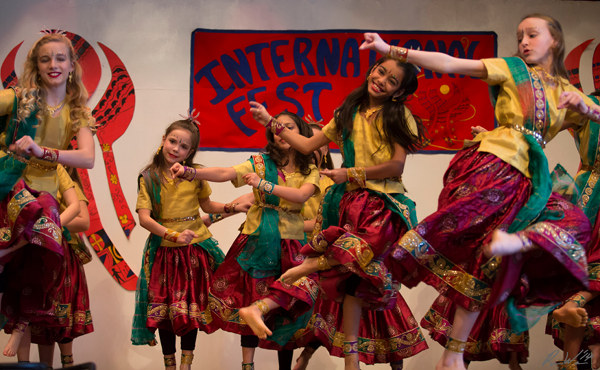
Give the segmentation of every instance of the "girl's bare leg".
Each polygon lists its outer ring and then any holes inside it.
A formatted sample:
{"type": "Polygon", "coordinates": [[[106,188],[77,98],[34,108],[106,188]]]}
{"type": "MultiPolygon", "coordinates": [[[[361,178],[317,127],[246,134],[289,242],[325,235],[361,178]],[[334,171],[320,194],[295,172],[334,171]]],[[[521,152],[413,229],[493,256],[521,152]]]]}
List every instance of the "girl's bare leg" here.
{"type": "Polygon", "coordinates": [[[345,295],[343,303],[343,313],[342,324],[344,332],[344,352],[345,370],[359,370],[358,340],[358,337],[360,321],[362,309],[362,301],[358,298],[349,295],[345,295]]]}
{"type": "MultiPolygon", "coordinates": [[[[454,317],[454,322],[450,334],[449,341],[455,340],[455,343],[466,342],[468,339],[469,334],[476,320],[479,315],[479,311],[473,312],[458,306],[454,317]]],[[[436,370],[466,370],[462,352],[448,349],[450,346],[447,344],[441,358],[436,366],[436,370]]]]}
{"type": "Polygon", "coordinates": [[[263,315],[276,308],[281,307],[269,297],[255,302],[251,305],[240,309],[239,314],[240,316],[252,330],[259,339],[266,339],[266,337],[273,334],[264,323],[263,315]]]}
{"type": "Polygon", "coordinates": [[[29,326],[26,328],[17,350],[17,357],[18,361],[29,362],[30,360],[30,355],[31,335],[31,331],[29,326]]]}
{"type": "Polygon", "coordinates": [[[54,354],[54,344],[50,345],[45,345],[39,344],[38,346],[38,350],[40,361],[50,367],[52,367],[54,354]]]}
{"type": "Polygon", "coordinates": [[[71,341],[67,343],[58,343],[58,346],[60,350],[61,358],[61,363],[63,367],[72,367],[74,363],[73,358],[73,341],[71,341]]]}
{"type": "Polygon", "coordinates": [[[3,354],[8,357],[12,357],[16,356],[20,343],[24,336],[26,330],[28,326],[28,322],[19,322],[13,330],[8,342],[5,347],[3,354]]]}

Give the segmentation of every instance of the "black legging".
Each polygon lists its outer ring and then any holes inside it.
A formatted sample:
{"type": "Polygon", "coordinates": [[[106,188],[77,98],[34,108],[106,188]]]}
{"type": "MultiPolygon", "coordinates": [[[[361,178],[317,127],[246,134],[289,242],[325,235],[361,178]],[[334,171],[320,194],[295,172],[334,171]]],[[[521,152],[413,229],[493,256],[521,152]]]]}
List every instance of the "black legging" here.
{"type": "MultiPolygon", "coordinates": [[[[168,330],[162,329],[158,329],[162,349],[163,355],[170,355],[176,353],[176,344],[175,342],[176,334],[168,330]]],[[[193,351],[195,347],[198,329],[194,329],[181,337],[181,350],[193,351]]]]}
{"type": "MultiPolygon", "coordinates": [[[[293,355],[293,350],[277,350],[278,356],[279,370],[291,370],[292,361],[293,355]]],[[[254,348],[258,347],[259,340],[257,336],[249,335],[241,335],[241,346],[247,348],[254,348]]]]}

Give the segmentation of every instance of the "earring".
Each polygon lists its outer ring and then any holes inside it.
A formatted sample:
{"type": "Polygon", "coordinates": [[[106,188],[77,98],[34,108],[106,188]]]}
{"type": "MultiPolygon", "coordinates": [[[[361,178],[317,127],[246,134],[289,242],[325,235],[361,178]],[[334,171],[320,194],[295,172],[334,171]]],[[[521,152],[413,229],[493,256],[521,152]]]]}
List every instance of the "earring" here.
{"type": "Polygon", "coordinates": [[[163,148],[162,144],[157,150],[156,153],[156,155],[159,155],[161,152],[163,148]]]}
{"type": "Polygon", "coordinates": [[[72,78],[73,74],[74,73],[70,72],[68,78],[68,83],[72,83],[72,78]]]}
{"type": "Polygon", "coordinates": [[[325,165],[327,165],[327,161],[328,163],[327,159],[327,155],[328,153],[324,155],[324,159],[323,160],[325,165]]]}

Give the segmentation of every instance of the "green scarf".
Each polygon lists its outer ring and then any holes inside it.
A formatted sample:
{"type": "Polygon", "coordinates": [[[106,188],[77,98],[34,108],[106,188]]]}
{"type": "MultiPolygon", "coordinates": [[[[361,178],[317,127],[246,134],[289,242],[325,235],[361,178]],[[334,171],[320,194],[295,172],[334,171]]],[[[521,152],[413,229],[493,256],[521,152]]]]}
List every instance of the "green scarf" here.
{"type": "MultiPolygon", "coordinates": [[[[0,118],[0,127],[6,127],[6,139],[4,145],[7,147],[14,142],[24,136],[28,136],[35,138],[38,121],[36,117],[37,109],[33,112],[24,120],[19,122],[16,118],[17,105],[18,101],[15,92],[15,97],[11,114],[0,118]]],[[[26,164],[9,155],[5,155],[0,160],[0,177],[2,180],[0,183],[0,200],[5,198],[20,178],[26,166],[26,164]]]]}
{"type": "MultiPolygon", "coordinates": [[[[138,279],[136,288],[135,309],[132,327],[131,341],[133,345],[155,345],[156,341],[155,334],[147,328],[146,324],[147,320],[148,298],[148,286],[153,265],[157,250],[160,246],[162,242],[162,237],[151,233],[146,242],[143,253],[142,267],[138,279]]],[[[157,174],[153,174],[156,181],[152,181],[152,176],[149,171],[145,171],[137,178],[143,178],[150,195],[152,203],[152,218],[156,220],[160,219],[161,211],[160,180],[157,174]]],[[[215,262],[215,268],[222,263],[224,259],[224,255],[217,242],[212,237],[194,245],[202,248],[212,257],[215,262]]]]}
{"type": "MultiPolygon", "coordinates": [[[[277,210],[269,207],[262,207],[261,220],[259,225],[253,234],[249,235],[247,242],[243,250],[238,257],[237,260],[243,270],[249,273],[252,278],[262,278],[272,276],[277,276],[281,274],[281,236],[279,230],[279,214],[277,210]]],[[[264,180],[277,184],[277,180],[278,174],[276,165],[267,154],[251,156],[250,160],[252,163],[254,171],[264,180]]],[[[280,201],[279,197],[273,195],[260,192],[261,201],[265,204],[274,206],[278,206],[280,201]]]]}

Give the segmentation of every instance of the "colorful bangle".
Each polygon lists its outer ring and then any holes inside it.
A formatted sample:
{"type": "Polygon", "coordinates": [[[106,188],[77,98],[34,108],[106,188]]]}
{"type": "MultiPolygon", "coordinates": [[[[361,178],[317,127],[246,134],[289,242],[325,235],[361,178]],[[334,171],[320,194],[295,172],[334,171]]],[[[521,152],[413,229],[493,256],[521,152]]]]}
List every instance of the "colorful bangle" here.
{"type": "Polygon", "coordinates": [[[596,110],[590,106],[586,106],[588,107],[588,109],[585,115],[591,120],[596,122],[600,122],[600,112],[596,110]]]}
{"type": "Polygon", "coordinates": [[[517,232],[517,235],[520,239],[522,243],[522,246],[521,251],[524,252],[528,251],[528,250],[532,249],[533,245],[532,241],[526,236],[524,232],[517,232]]]}
{"type": "Polygon", "coordinates": [[[196,170],[194,167],[184,166],[183,165],[184,171],[184,172],[182,176],[181,177],[186,180],[191,182],[192,181],[195,179],[196,175],[196,170]]]}
{"type": "Polygon", "coordinates": [[[364,168],[365,167],[350,167],[352,168],[347,168],[347,174],[348,182],[358,184],[363,189],[366,185],[366,172],[364,168]]]}
{"type": "Polygon", "coordinates": [[[388,54],[388,56],[389,56],[396,59],[400,61],[400,62],[407,63],[407,61],[408,49],[403,47],[394,46],[390,45],[390,50],[388,54]]]}
{"type": "Polygon", "coordinates": [[[163,239],[176,243],[178,238],[180,235],[180,233],[168,228],[166,228],[163,237],[163,239]]]}
{"type": "Polygon", "coordinates": [[[263,182],[262,178],[260,182],[259,181],[258,189],[263,192],[267,194],[272,194],[275,186],[272,182],[264,180],[263,182]]]}
{"type": "Polygon", "coordinates": [[[318,270],[321,271],[327,270],[331,269],[331,267],[326,256],[323,254],[317,258],[317,262],[318,270]]]}
{"type": "Polygon", "coordinates": [[[42,155],[41,155],[40,159],[51,162],[57,162],[59,157],[59,151],[60,150],[46,147],[41,147],[42,151],[42,155]]]}
{"type": "Polygon", "coordinates": [[[346,355],[354,354],[358,353],[358,341],[344,341],[343,344],[343,354],[346,355]]]}
{"type": "Polygon", "coordinates": [[[268,122],[263,126],[271,131],[272,123],[275,119],[273,118],[275,117],[271,117],[268,122]]]}
{"type": "Polygon", "coordinates": [[[235,213],[235,207],[240,203],[236,202],[233,202],[235,203],[228,203],[224,205],[224,212],[227,213],[235,213]]]}
{"type": "Polygon", "coordinates": [[[267,303],[262,300],[258,300],[253,303],[253,304],[258,307],[258,308],[262,315],[266,315],[269,311],[270,310],[268,305],[267,304],[267,303]]]}
{"type": "Polygon", "coordinates": [[[580,308],[584,306],[587,302],[587,301],[584,296],[578,293],[569,298],[568,301],[572,301],[573,302],[580,308]]]}
{"type": "Polygon", "coordinates": [[[459,353],[464,353],[466,345],[466,342],[450,337],[449,336],[447,342],[444,348],[452,352],[459,353]]]}
{"type": "Polygon", "coordinates": [[[212,214],[208,214],[211,224],[215,224],[214,223],[219,221],[223,219],[224,218],[222,214],[214,214],[210,213],[212,214]]]}
{"type": "Polygon", "coordinates": [[[270,124],[270,128],[271,132],[275,135],[278,135],[286,128],[284,124],[281,123],[274,119],[271,119],[270,124]]]}

